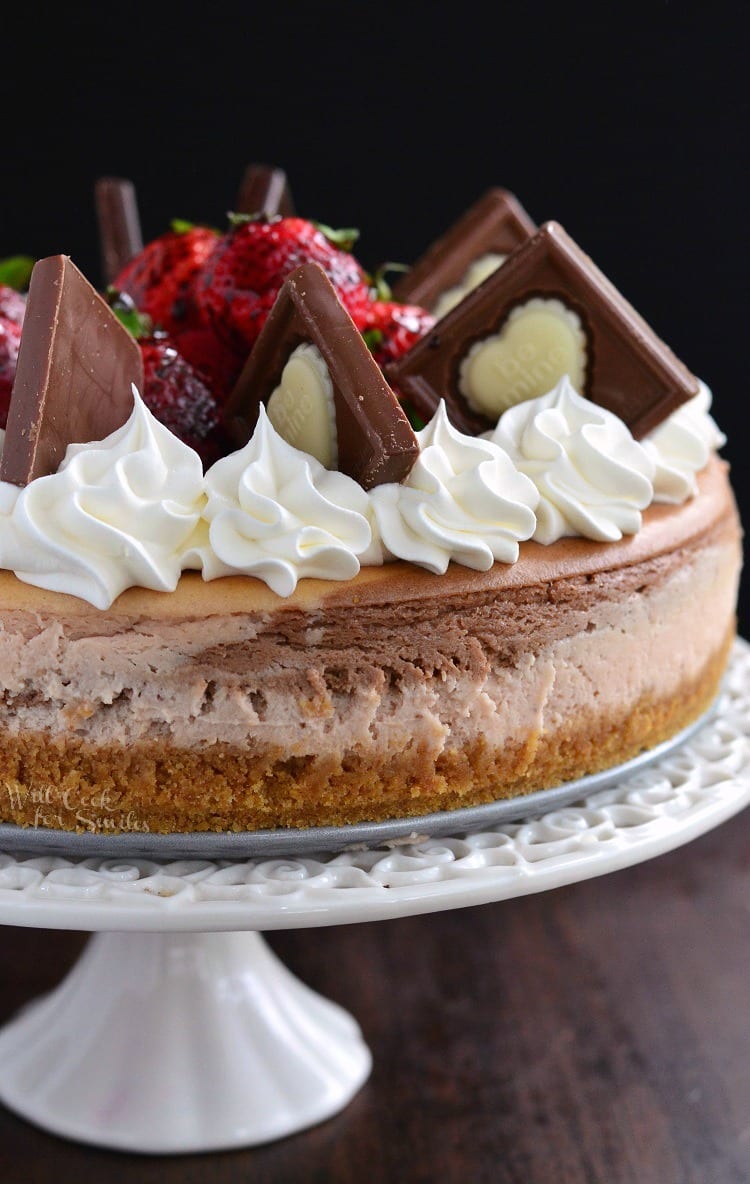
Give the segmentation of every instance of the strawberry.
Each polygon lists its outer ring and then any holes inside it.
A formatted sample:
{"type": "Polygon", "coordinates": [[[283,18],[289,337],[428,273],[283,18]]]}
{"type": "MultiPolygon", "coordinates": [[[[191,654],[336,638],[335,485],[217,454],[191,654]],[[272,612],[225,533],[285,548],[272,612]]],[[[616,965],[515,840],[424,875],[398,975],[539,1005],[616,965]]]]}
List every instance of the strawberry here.
{"type": "Polygon", "coordinates": [[[146,244],[143,248],[118,274],[111,286],[115,290],[130,296],[139,311],[148,316],[155,327],[170,333],[200,322],[193,293],[193,285],[217,243],[219,236],[217,231],[208,227],[175,221],[169,230],[146,244]]]}
{"type": "Polygon", "coordinates": [[[363,329],[363,335],[375,359],[381,367],[398,359],[412,347],[416,341],[430,331],[436,322],[436,318],[420,306],[400,303],[390,300],[372,300],[370,308],[369,317],[363,329]]]}
{"type": "Polygon", "coordinates": [[[9,285],[0,283],[0,316],[18,325],[22,325],[25,313],[26,303],[26,296],[9,285]]]}
{"type": "Polygon", "coordinates": [[[359,327],[364,325],[372,298],[369,277],[348,248],[356,235],[352,232],[335,232],[300,217],[272,218],[233,215],[231,228],[220,237],[196,284],[197,299],[216,333],[239,354],[246,354],[253,347],[286,276],[302,263],[316,261],[328,275],[341,301],[359,327]]]}
{"type": "Polygon", "coordinates": [[[21,326],[4,315],[0,315],[0,428],[5,429],[7,420],[10,401],[16,370],[16,366],[21,336],[21,326]]]}
{"type": "Polygon", "coordinates": [[[209,325],[203,325],[186,329],[174,335],[173,341],[180,354],[198,371],[207,382],[219,403],[223,403],[235,384],[246,359],[245,353],[238,354],[229,346],[220,340],[209,325]]]}
{"type": "Polygon", "coordinates": [[[139,340],[144,366],[144,385],[142,395],[144,402],[154,416],[180,439],[198,452],[206,467],[231,449],[225,438],[220,418],[218,402],[204,379],[178,351],[168,336],[157,333],[139,340]]]}

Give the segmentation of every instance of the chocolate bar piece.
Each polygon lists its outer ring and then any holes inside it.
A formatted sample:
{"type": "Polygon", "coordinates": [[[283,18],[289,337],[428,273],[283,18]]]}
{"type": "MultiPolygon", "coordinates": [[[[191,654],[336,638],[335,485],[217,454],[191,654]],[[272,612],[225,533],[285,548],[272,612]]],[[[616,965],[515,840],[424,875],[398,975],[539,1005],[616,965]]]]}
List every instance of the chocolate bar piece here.
{"type": "Polygon", "coordinates": [[[537,227],[513,194],[502,188],[495,187],[487,191],[440,237],[435,241],[403,276],[392,285],[393,298],[399,302],[417,304],[436,315],[443,315],[440,302],[451,292],[466,284],[471,268],[486,260],[490,261],[490,270],[501,259],[534,234],[537,227]]]}
{"type": "Polygon", "coordinates": [[[106,176],[98,179],[95,184],[95,206],[98,224],[102,274],[105,286],[111,285],[124,266],[143,249],[143,240],[134,185],[129,179],[106,176]]]}
{"type": "Polygon", "coordinates": [[[503,265],[442,319],[402,357],[384,369],[390,383],[427,420],[444,397],[449,418],[461,431],[477,434],[493,427],[506,407],[550,391],[564,373],[580,393],[619,416],[638,439],[653,429],[678,406],[699,392],[698,381],[557,222],[546,222],[535,235],[517,248],[503,265]]]}
{"type": "Polygon", "coordinates": [[[323,268],[313,262],[301,265],[286,278],[223,412],[228,433],[240,448],[254,432],[261,403],[267,408],[272,424],[292,445],[311,452],[311,442],[325,453],[317,456],[324,465],[331,455],[337,458],[337,468],[359,482],[366,490],[380,483],[401,481],[409,474],[420,449],[411,425],[323,268]],[[322,382],[314,375],[299,374],[284,387],[281,378],[294,352],[302,345],[315,345],[326,369],[322,382]],[[329,400],[322,389],[330,381],[329,400]]]}
{"type": "Polygon", "coordinates": [[[268,218],[294,216],[295,208],[286,174],[283,169],[258,162],[248,164],[243,175],[234,209],[238,213],[249,215],[262,215],[268,218]]]}
{"type": "Polygon", "coordinates": [[[56,255],[37,260],[32,272],[0,467],[0,480],[23,486],[35,478],[55,472],[69,443],[101,440],[128,420],[133,407],[132,383],[142,391],[143,373],[141,350],[102,297],[66,255],[56,255]]]}

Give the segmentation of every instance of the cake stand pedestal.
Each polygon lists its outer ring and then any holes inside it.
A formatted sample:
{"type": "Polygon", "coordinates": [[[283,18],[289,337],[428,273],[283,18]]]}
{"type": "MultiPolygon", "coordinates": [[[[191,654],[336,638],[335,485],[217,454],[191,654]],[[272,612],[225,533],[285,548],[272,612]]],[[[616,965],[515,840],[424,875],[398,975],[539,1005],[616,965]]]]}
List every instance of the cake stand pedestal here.
{"type": "Polygon", "coordinates": [[[287,970],[257,932],[141,933],[95,933],[62,985],[25,1009],[0,1033],[0,1098],[12,1109],[43,1128],[69,1138],[128,1151],[158,1153],[201,1152],[264,1142],[305,1128],[335,1114],[346,1105],[368,1076],[372,1060],[355,1021],[341,1008],[312,991],[287,970]]]}
{"type": "Polygon", "coordinates": [[[372,1059],[356,1021],[337,1004],[316,994],[291,974],[264,942],[262,931],[370,921],[488,903],[551,889],[629,866],[686,844],[750,804],[750,645],[737,641],[717,710],[679,749],[613,786],[560,809],[479,832],[299,858],[174,860],[81,858],[0,851],[0,924],[91,931],[88,946],[61,985],[28,1005],[0,1030],[0,1101],[24,1118],[59,1136],[112,1149],[151,1154],[198,1153],[258,1144],[299,1131],[340,1112],[367,1080],[372,1059]]]}

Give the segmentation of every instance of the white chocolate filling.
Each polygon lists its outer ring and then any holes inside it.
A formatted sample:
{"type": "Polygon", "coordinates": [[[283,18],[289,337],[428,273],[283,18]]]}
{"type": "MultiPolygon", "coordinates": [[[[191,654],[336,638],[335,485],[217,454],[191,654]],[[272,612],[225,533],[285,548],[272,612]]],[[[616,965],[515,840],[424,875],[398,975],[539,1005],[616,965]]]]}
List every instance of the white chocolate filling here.
{"type": "Polygon", "coordinates": [[[583,390],[586,365],[586,338],[579,316],[560,300],[535,297],[511,311],[500,332],[476,342],[460,364],[459,388],[471,407],[495,421],[504,411],[516,404],[546,394],[566,373],[576,391],[583,390]]]}
{"type": "Polygon", "coordinates": [[[315,457],[325,468],[336,469],[338,456],[337,437],[333,384],[324,359],[315,345],[306,344],[296,347],[283,369],[280,384],[271,395],[266,406],[267,415],[272,425],[281,437],[294,447],[315,457]]]}
{"type": "Polygon", "coordinates": [[[470,265],[459,283],[445,290],[439,297],[432,311],[433,315],[438,319],[442,317],[458,304],[468,293],[477,287],[492,274],[505,262],[507,255],[492,252],[488,252],[474,260],[470,265]]]}

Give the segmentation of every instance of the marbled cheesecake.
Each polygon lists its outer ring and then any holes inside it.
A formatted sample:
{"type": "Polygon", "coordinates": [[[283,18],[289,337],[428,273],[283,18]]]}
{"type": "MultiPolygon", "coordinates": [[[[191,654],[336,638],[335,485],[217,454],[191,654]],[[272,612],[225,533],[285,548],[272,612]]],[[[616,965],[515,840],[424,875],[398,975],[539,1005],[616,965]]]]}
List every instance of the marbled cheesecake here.
{"type": "Polygon", "coordinates": [[[669,737],[699,717],[716,697],[734,637],[742,532],[725,462],[715,455],[698,477],[698,495],[679,506],[651,505],[637,534],[609,545],[570,537],[546,546],[522,542],[519,561],[478,572],[454,564],[440,576],[401,561],[364,569],[351,581],[304,580],[283,600],[258,580],[237,575],[204,583],[198,573],[185,572],[174,594],[129,588],[105,612],[78,598],[30,587],[8,572],[0,572],[0,646],[3,692],[0,719],[0,814],[5,821],[70,829],[188,831],[337,825],[421,814],[530,793],[619,764],[669,737]]]}

